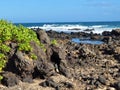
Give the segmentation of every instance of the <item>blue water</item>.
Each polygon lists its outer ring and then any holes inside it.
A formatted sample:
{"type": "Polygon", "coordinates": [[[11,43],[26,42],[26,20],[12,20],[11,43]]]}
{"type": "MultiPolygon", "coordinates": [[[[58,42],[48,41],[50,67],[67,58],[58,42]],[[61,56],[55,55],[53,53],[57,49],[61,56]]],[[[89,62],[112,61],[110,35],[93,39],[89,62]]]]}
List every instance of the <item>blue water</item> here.
{"type": "MultiPolygon", "coordinates": [[[[101,33],[105,31],[113,31],[111,30],[120,28],[120,21],[115,21],[117,22],[61,22],[57,23],[59,22],[55,23],[57,22],[51,23],[15,23],[15,25],[19,25],[20,24],[26,27],[31,28],[39,28],[43,29],[47,31],[47,30],[51,30],[59,32],[68,32],[66,33],[75,32],[86,32],[85,30],[88,29],[95,29],[91,32],[96,33],[101,33]]],[[[73,42],[79,43],[92,44],[100,44],[104,43],[102,41],[98,41],[87,39],[84,40],[84,39],[73,38],[72,41],[73,42]]],[[[89,31],[87,32],[88,34],[89,32],[89,31]]]]}
{"type": "Polygon", "coordinates": [[[111,30],[120,28],[120,21],[116,22],[118,21],[114,22],[65,22],[55,23],[57,22],[53,23],[14,23],[17,25],[21,24],[26,27],[31,28],[39,28],[43,29],[47,31],[47,30],[51,30],[61,32],[79,32],[83,31],[81,32],[87,32],[84,30],[89,29],[93,29],[95,30],[91,32],[96,33],[102,33],[104,31],[113,31],[111,30]]]}
{"type": "Polygon", "coordinates": [[[74,38],[70,41],[77,43],[90,44],[96,44],[97,45],[105,43],[99,40],[94,40],[84,39],[74,38]]]}
{"type": "Polygon", "coordinates": [[[112,28],[116,27],[120,27],[120,21],[112,21],[114,22],[110,21],[112,22],[57,22],[53,23],[55,22],[47,23],[15,23],[15,25],[19,25],[20,24],[26,27],[38,26],[42,27],[40,26],[47,25],[53,25],[53,24],[57,26],[64,25],[76,25],[89,26],[102,25],[108,27],[112,27],[112,28]]]}

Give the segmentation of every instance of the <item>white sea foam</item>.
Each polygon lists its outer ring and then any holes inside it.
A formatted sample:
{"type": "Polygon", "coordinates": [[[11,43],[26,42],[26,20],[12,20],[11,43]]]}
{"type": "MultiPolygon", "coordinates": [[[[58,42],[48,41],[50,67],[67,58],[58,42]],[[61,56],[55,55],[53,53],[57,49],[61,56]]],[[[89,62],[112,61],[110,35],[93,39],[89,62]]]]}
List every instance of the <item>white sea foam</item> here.
{"type": "Polygon", "coordinates": [[[108,25],[94,25],[90,27],[97,28],[101,28],[108,27],[108,25]]]}
{"type": "Polygon", "coordinates": [[[99,25],[87,26],[76,24],[75,25],[69,24],[61,24],[63,25],[57,24],[45,24],[42,26],[37,26],[27,27],[30,28],[38,28],[43,29],[47,31],[51,30],[59,32],[69,32],[67,33],[72,32],[88,32],[88,33],[92,31],[83,31],[87,29],[87,30],[92,29],[90,30],[95,29],[91,32],[96,33],[102,33],[104,31],[113,31],[111,30],[116,28],[111,28],[107,26],[109,25],[99,25]]]}

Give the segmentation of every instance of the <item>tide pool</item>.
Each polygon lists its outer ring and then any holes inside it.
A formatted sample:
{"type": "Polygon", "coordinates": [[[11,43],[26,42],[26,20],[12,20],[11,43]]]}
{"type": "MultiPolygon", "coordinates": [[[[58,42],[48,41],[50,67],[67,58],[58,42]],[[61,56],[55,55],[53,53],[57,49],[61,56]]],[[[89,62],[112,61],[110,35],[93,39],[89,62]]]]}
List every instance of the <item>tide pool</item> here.
{"type": "Polygon", "coordinates": [[[72,39],[71,41],[77,43],[90,44],[95,44],[99,45],[105,43],[99,40],[97,40],[85,39],[73,38],[72,39]]]}

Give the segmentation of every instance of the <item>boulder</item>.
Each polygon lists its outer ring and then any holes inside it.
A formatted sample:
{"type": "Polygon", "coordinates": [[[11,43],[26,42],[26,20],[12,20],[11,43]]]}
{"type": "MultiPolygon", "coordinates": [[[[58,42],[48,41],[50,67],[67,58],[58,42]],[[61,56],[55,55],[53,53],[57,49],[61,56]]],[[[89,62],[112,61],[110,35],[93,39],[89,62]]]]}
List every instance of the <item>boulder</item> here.
{"type": "Polygon", "coordinates": [[[19,84],[19,80],[16,76],[16,75],[10,72],[5,72],[3,75],[2,84],[8,87],[11,87],[19,84]]]}
{"type": "Polygon", "coordinates": [[[99,82],[105,85],[106,85],[106,78],[103,76],[99,76],[98,79],[99,82]]]}
{"type": "MultiPolygon", "coordinates": [[[[57,59],[57,55],[60,60],[65,60],[65,57],[66,57],[66,53],[65,53],[65,50],[64,47],[58,47],[58,46],[55,46],[53,45],[51,47],[52,52],[51,52],[53,56],[55,56],[56,57],[55,59],[57,59]]],[[[54,59],[54,58],[53,59],[54,59]]]]}
{"type": "Polygon", "coordinates": [[[119,36],[120,34],[120,29],[114,29],[116,30],[112,30],[111,34],[117,36],[119,36]]]}
{"type": "Polygon", "coordinates": [[[55,74],[55,69],[52,63],[46,62],[48,61],[42,61],[44,62],[40,61],[37,61],[37,64],[36,69],[37,73],[36,73],[39,77],[45,79],[43,78],[47,78],[55,74]]]}
{"type": "Polygon", "coordinates": [[[102,40],[102,41],[107,43],[108,44],[112,43],[112,37],[108,36],[105,36],[102,40]]]}
{"type": "Polygon", "coordinates": [[[32,49],[33,47],[32,53],[33,53],[39,58],[36,58],[40,61],[46,61],[47,56],[46,55],[45,51],[43,49],[47,48],[46,47],[42,48],[36,43],[33,41],[31,42],[30,42],[32,49]]]}
{"type": "Polygon", "coordinates": [[[86,29],[83,31],[87,32],[91,32],[94,31],[94,28],[90,29],[86,29]]]}
{"type": "Polygon", "coordinates": [[[65,60],[61,60],[59,65],[58,68],[59,72],[63,75],[69,78],[71,78],[71,74],[67,65],[67,64],[65,60]]]}
{"type": "Polygon", "coordinates": [[[118,46],[114,48],[115,53],[120,54],[120,47],[118,46]]]}
{"type": "Polygon", "coordinates": [[[39,30],[39,28],[36,32],[39,40],[40,40],[41,43],[50,45],[50,39],[47,34],[44,30],[39,30]]]}
{"type": "Polygon", "coordinates": [[[105,31],[101,33],[103,34],[101,35],[106,36],[110,36],[111,34],[112,33],[108,31],[105,31]]]}
{"type": "Polygon", "coordinates": [[[58,84],[50,78],[49,78],[44,82],[40,83],[41,86],[46,87],[50,87],[57,88],[58,86],[58,84]]]}
{"type": "Polygon", "coordinates": [[[66,78],[64,76],[58,75],[57,76],[53,76],[47,79],[45,79],[47,80],[41,83],[40,82],[40,86],[47,87],[52,87],[56,89],[57,90],[74,90],[74,86],[71,81],[70,81],[66,78]]]}
{"type": "Polygon", "coordinates": [[[23,81],[30,82],[32,81],[32,74],[34,71],[34,65],[33,61],[28,58],[25,54],[20,51],[17,51],[13,57],[14,58],[12,58],[14,62],[13,61],[16,71],[18,71],[14,73],[16,73],[20,76],[23,81]]]}
{"type": "Polygon", "coordinates": [[[120,81],[116,82],[113,86],[116,90],[120,90],[120,81]]]}
{"type": "Polygon", "coordinates": [[[92,35],[91,38],[93,40],[101,40],[102,38],[102,36],[98,35],[92,35]]]}
{"type": "Polygon", "coordinates": [[[94,52],[87,47],[88,46],[84,46],[80,48],[79,53],[80,57],[85,58],[94,57],[96,55],[95,52],[94,52]]]}
{"type": "Polygon", "coordinates": [[[50,49],[48,53],[52,54],[50,56],[50,61],[52,61],[53,62],[55,66],[55,70],[59,72],[61,74],[65,75],[66,77],[70,77],[71,75],[70,76],[70,71],[69,71],[66,59],[65,60],[66,56],[65,49],[63,47],[51,46],[51,51],[50,49]]]}
{"type": "Polygon", "coordinates": [[[120,54],[115,54],[114,57],[119,63],[120,61],[120,54]]]}

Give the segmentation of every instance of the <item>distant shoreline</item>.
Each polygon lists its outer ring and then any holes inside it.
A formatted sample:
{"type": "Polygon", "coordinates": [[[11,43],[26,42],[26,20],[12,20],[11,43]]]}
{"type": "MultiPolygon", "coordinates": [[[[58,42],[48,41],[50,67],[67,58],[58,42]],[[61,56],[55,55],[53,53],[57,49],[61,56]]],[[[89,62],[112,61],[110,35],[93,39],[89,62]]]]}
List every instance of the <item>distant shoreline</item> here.
{"type": "Polygon", "coordinates": [[[37,28],[35,29],[39,28],[47,31],[51,30],[59,32],[65,32],[69,33],[74,32],[81,32],[81,31],[85,32],[87,31],[88,33],[91,32],[90,30],[92,30],[93,33],[101,33],[105,31],[112,31],[114,29],[119,29],[120,27],[120,21],[116,21],[112,22],[113,21],[107,22],[108,21],[104,21],[102,22],[59,22],[61,23],[55,22],[57,23],[53,22],[49,23],[50,22],[46,23],[15,23],[15,25],[19,25],[20,24],[24,26],[30,28],[34,28],[32,29],[37,28]]]}
{"type": "Polygon", "coordinates": [[[96,22],[100,23],[98,22],[103,23],[107,23],[116,22],[120,22],[120,21],[82,21],[70,22],[65,21],[67,22],[61,22],[57,21],[59,22],[14,22],[14,24],[20,24],[31,23],[29,24],[33,23],[31,24],[36,23],[52,23],[50,24],[55,23],[82,23],[91,22],[89,23],[96,22]]]}

